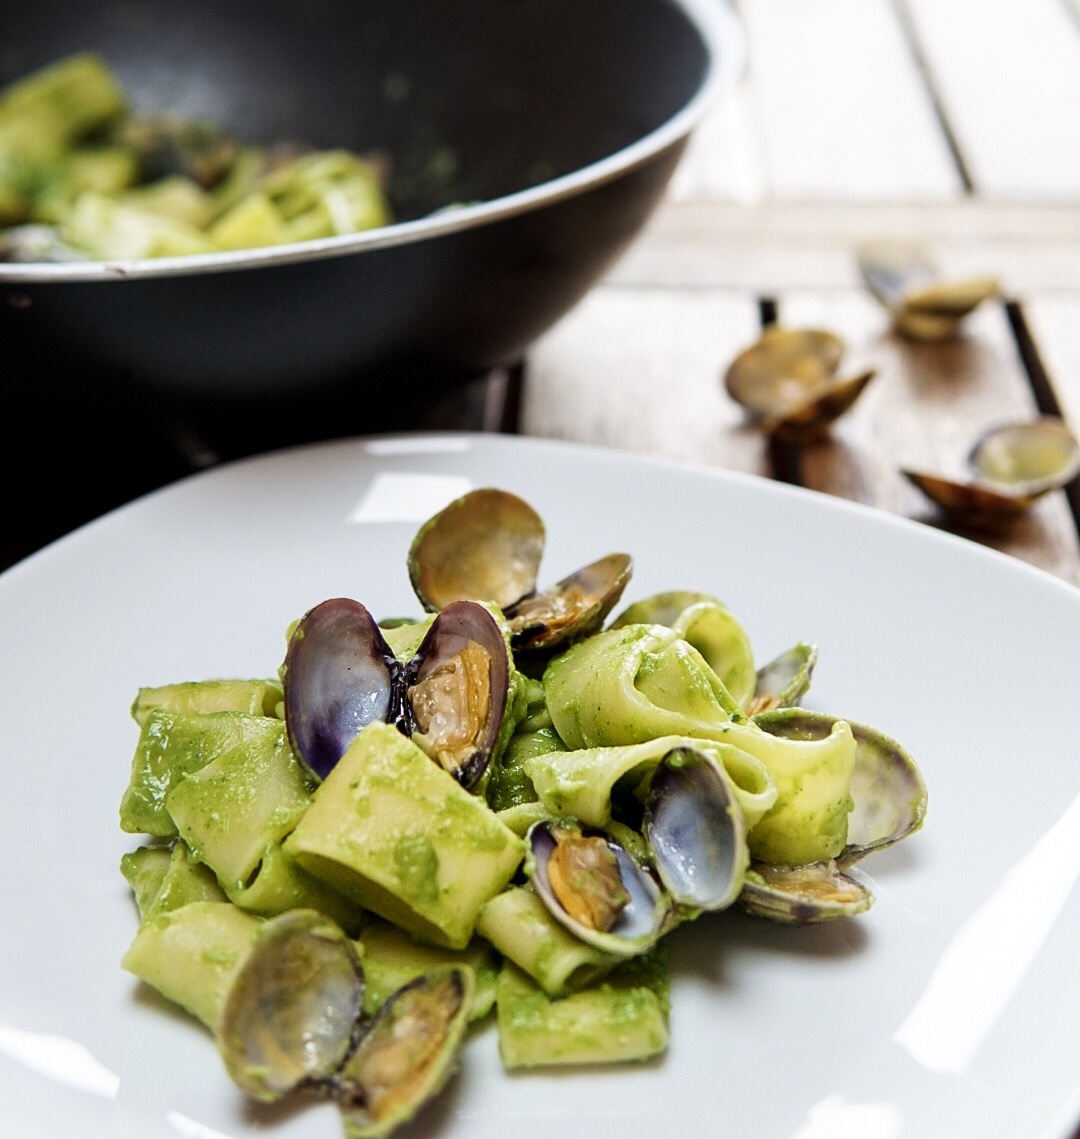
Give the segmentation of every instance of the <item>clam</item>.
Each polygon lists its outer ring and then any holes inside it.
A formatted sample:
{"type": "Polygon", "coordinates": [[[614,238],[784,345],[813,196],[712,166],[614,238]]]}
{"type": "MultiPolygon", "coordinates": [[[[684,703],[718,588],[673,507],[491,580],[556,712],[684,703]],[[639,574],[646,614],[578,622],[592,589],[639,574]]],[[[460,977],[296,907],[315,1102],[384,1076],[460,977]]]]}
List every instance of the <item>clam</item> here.
{"type": "Polygon", "coordinates": [[[283,668],[285,723],[292,750],[316,778],[325,778],[363,726],[376,720],[391,722],[398,718],[400,666],[367,608],[350,598],[333,598],[320,603],[302,617],[290,639],[283,668]]]}
{"type": "Polygon", "coordinates": [[[751,418],[764,433],[786,440],[805,441],[825,435],[832,423],[851,407],[876,372],[869,368],[850,376],[840,377],[838,373],[845,349],[842,339],[828,330],[812,328],[788,328],[774,325],[766,329],[756,341],[737,355],[725,373],[724,382],[728,395],[747,411],[751,418]]]}
{"type": "Polygon", "coordinates": [[[364,725],[379,720],[396,725],[464,786],[471,787],[485,771],[498,744],[510,690],[511,660],[501,626],[484,606],[474,602],[456,602],[444,608],[432,622],[415,655],[406,664],[397,660],[367,609],[351,599],[335,598],[317,605],[300,620],[290,641],[283,670],[286,728],[295,754],[317,779],[325,778],[364,725]]]}
{"type": "Polygon", "coordinates": [[[741,907],[750,912],[778,923],[798,925],[815,924],[841,917],[854,916],[868,909],[873,904],[873,895],[867,887],[842,871],[835,862],[829,861],[796,868],[773,866],[761,863],[752,864],[747,874],[739,900],[741,907]]]}
{"type": "Polygon", "coordinates": [[[254,1098],[268,1103],[295,1089],[324,1085],[346,1060],[352,1049],[361,1014],[365,979],[354,945],[334,922],[311,910],[293,910],[266,922],[233,981],[221,1011],[215,1037],[225,1066],[237,1086],[254,1098]]]}
{"type": "Polygon", "coordinates": [[[748,713],[752,716],[775,709],[796,705],[809,688],[813,671],[817,661],[818,651],[815,645],[800,642],[757,670],[755,692],[747,707],[748,713]]]}
{"type": "MultiPolygon", "coordinates": [[[[801,867],[773,866],[757,862],[752,864],[739,898],[740,905],[751,912],[778,921],[795,924],[813,923],[860,913],[873,903],[871,890],[846,872],[870,852],[892,846],[920,828],[926,814],[927,796],[925,782],[915,762],[897,742],[874,727],[849,721],[857,746],[855,764],[850,786],[853,807],[848,817],[847,843],[838,858],[801,867]]],[[[754,723],[771,734],[798,739],[826,739],[836,721],[835,716],[800,708],[777,709],[755,716],[754,723]]]]}
{"type": "Polygon", "coordinates": [[[503,722],[510,682],[511,661],[502,630],[489,611],[475,602],[461,601],[449,604],[434,620],[418,651],[403,671],[405,723],[412,740],[467,788],[473,785],[485,770],[495,750],[503,722]]]}
{"type": "Polygon", "coordinates": [[[224,1002],[215,1037],[228,1073],[241,1090],[261,1102],[274,1102],[295,1091],[308,1089],[333,1099],[342,1110],[346,1135],[358,1139],[379,1139],[407,1120],[443,1086],[452,1069],[471,1009],[474,980],[471,970],[457,965],[436,966],[395,991],[370,1021],[363,1016],[364,974],[355,946],[337,925],[312,910],[293,910],[266,922],[236,975],[224,1002]]]}
{"type": "Polygon", "coordinates": [[[475,983],[470,969],[457,965],[436,966],[397,990],[367,1025],[352,1055],[334,1082],[334,1097],[342,1107],[347,1139],[380,1139],[408,1120],[443,1087],[452,1072],[469,1017],[475,983]]]}
{"type": "Polygon", "coordinates": [[[424,607],[433,613],[458,600],[488,601],[502,610],[508,622],[515,652],[541,652],[597,631],[621,595],[631,575],[631,557],[621,553],[610,554],[567,576],[550,588],[539,592],[536,587],[545,540],[544,524],[534,509],[513,493],[494,488],[481,488],[463,495],[428,520],[417,533],[408,552],[408,569],[413,588],[424,607]]]}
{"type": "Polygon", "coordinates": [[[587,636],[599,630],[608,614],[621,595],[631,575],[631,559],[627,554],[613,553],[594,562],[563,579],[547,590],[524,597],[510,608],[507,614],[515,650],[524,651],[541,649],[549,650],[570,639],[587,636]]]}
{"type": "Polygon", "coordinates": [[[1067,484],[1080,472],[1080,443],[1060,419],[1048,416],[1026,422],[1005,424],[982,434],[969,454],[968,463],[977,478],[996,487],[1007,488],[1011,494],[1029,497],[1036,497],[1067,484]]]}
{"type": "MultiPolygon", "coordinates": [[[[848,818],[847,845],[836,861],[845,867],[873,850],[879,850],[898,842],[920,828],[926,813],[927,791],[924,779],[915,761],[899,743],[877,728],[847,719],[856,743],[855,765],[851,781],[852,809],[848,818]]],[[[838,719],[830,714],[800,708],[785,708],[755,716],[754,722],[769,734],[799,739],[825,739],[838,719]]]]}
{"type": "Polygon", "coordinates": [[[895,328],[904,335],[920,340],[942,340],[955,336],[962,320],[985,300],[999,294],[1000,287],[996,277],[978,276],[962,279],[943,278],[934,262],[924,250],[911,243],[887,241],[865,243],[858,252],[858,262],[863,279],[872,293],[890,313],[895,328]]]}
{"type": "Polygon", "coordinates": [[[584,827],[573,820],[541,820],[530,827],[526,836],[528,855],[526,867],[537,893],[555,919],[582,940],[606,952],[623,957],[638,955],[652,947],[667,928],[671,905],[652,873],[631,856],[626,848],[601,831],[584,827]]]}
{"type": "Polygon", "coordinates": [[[729,781],[718,764],[700,750],[676,747],[664,757],[652,776],[645,804],[643,832],[651,851],[658,876],[670,897],[684,911],[698,912],[725,909],[739,896],[749,859],[744,818],[736,802],[729,781]]]}
{"type": "Polygon", "coordinates": [[[413,539],[406,562],[413,588],[425,609],[434,613],[456,600],[486,600],[505,611],[516,602],[535,591],[545,540],[543,520],[527,502],[508,492],[494,488],[480,488],[458,498],[423,524],[413,539]]]}
{"type": "Polygon", "coordinates": [[[1059,419],[1047,416],[1024,422],[1010,423],[992,428],[979,437],[969,454],[967,462],[973,477],[967,480],[904,468],[903,474],[940,508],[964,521],[975,523],[991,523],[1016,517],[1026,511],[1044,494],[1067,485],[1080,471],[1080,442],[1059,419]]]}

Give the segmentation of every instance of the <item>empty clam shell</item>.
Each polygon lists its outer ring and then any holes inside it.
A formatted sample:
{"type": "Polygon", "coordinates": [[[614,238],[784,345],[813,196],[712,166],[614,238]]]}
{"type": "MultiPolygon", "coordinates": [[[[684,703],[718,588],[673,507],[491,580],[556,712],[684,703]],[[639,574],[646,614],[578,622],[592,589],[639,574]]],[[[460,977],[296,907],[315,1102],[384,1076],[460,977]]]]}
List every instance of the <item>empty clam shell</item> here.
{"type": "Polygon", "coordinates": [[[822,329],[772,326],[764,331],[757,341],[736,356],[725,373],[724,382],[728,394],[753,417],[762,431],[780,438],[809,439],[823,433],[833,421],[850,408],[875,373],[867,369],[852,377],[836,378],[845,348],[843,341],[832,332],[822,329]]]}
{"type": "Polygon", "coordinates": [[[817,661],[818,650],[816,645],[800,642],[757,670],[755,690],[747,709],[752,716],[774,709],[796,705],[809,688],[813,671],[817,661]]]}
{"type": "Polygon", "coordinates": [[[985,482],[1008,489],[1010,493],[1034,497],[1067,484],[1080,472],[1080,443],[1061,420],[1051,417],[1042,417],[1031,422],[1007,424],[988,431],[978,440],[969,455],[969,466],[976,476],[985,482]]]}
{"type": "Polygon", "coordinates": [[[973,522],[1006,520],[1024,512],[1042,495],[1066,485],[1080,473],[1080,442],[1061,421],[1053,417],[1042,417],[1031,421],[1006,424],[987,431],[977,440],[968,457],[968,465],[974,476],[971,480],[954,479],[927,472],[904,469],[903,474],[940,508],[966,521],[973,522]]]}
{"type": "Polygon", "coordinates": [[[681,907],[694,912],[720,910],[732,904],[739,895],[749,861],[745,822],[729,779],[721,766],[703,751],[687,748],[675,748],[664,757],[653,776],[646,801],[643,831],[652,851],[658,875],[672,898],[681,907]]]}
{"type": "Polygon", "coordinates": [[[933,260],[917,245],[903,242],[878,241],[864,244],[858,252],[859,268],[867,287],[889,312],[898,331],[918,340],[940,340],[955,336],[961,321],[983,301],[999,293],[1000,287],[996,278],[989,276],[954,279],[943,278],[933,260]]]}

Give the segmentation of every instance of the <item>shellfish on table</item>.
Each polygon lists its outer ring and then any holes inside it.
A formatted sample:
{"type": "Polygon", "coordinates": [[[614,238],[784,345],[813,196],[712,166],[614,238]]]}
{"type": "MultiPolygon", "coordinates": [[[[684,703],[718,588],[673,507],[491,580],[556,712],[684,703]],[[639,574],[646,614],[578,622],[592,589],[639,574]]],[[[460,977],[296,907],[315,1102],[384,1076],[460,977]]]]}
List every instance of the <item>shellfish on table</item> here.
{"type": "Polygon", "coordinates": [[[962,521],[987,524],[1009,520],[1025,512],[1041,497],[1068,484],[1080,473],[1080,443],[1062,421],[1045,415],[1030,421],[1009,423],[991,428],[979,437],[967,457],[971,479],[954,478],[918,470],[904,469],[902,473],[941,509],[962,521]]]}
{"type": "Polygon", "coordinates": [[[858,251],[858,265],[864,281],[871,292],[890,314],[896,331],[912,339],[930,341],[949,339],[958,333],[961,322],[984,301],[999,294],[1001,286],[995,277],[984,275],[961,278],[945,277],[928,253],[914,243],[884,240],[865,242],[858,251]]]}
{"type": "Polygon", "coordinates": [[[825,435],[831,424],[851,407],[875,374],[874,369],[863,369],[851,375],[838,374],[846,347],[841,338],[828,330],[813,328],[791,328],[774,325],[765,329],[759,338],[735,357],[725,372],[724,385],[731,398],[746,410],[753,422],[765,433],[780,439],[806,441],[825,435]]]}

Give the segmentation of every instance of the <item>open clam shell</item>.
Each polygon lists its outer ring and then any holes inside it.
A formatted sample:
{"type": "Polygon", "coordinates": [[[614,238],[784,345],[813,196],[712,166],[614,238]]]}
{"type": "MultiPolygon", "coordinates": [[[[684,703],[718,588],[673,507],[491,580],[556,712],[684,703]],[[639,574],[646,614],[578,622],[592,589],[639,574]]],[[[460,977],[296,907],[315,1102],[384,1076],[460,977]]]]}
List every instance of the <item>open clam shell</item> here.
{"type": "Polygon", "coordinates": [[[543,520],[527,502],[509,492],[495,488],[480,488],[461,496],[428,520],[419,530],[411,543],[407,563],[413,589],[425,608],[434,612],[457,600],[487,601],[504,610],[535,590],[545,539],[543,520]]]}
{"type": "Polygon", "coordinates": [[[713,759],[699,750],[677,747],[666,755],[653,773],[645,803],[643,832],[651,850],[658,876],[676,905],[690,912],[715,911],[731,905],[739,895],[749,861],[745,821],[728,777],[713,759]]]}
{"type": "Polygon", "coordinates": [[[530,827],[526,839],[528,854],[526,865],[537,893],[555,919],[577,937],[600,950],[622,957],[636,956],[654,946],[668,926],[672,904],[648,869],[640,865],[624,847],[599,830],[583,827],[572,820],[541,820],[530,827]]]}
{"type": "Polygon", "coordinates": [[[465,787],[471,787],[485,771],[498,742],[506,708],[512,664],[502,629],[488,610],[476,602],[460,601],[449,604],[435,619],[414,657],[403,671],[405,724],[413,741],[465,787]]]}
{"type": "Polygon", "coordinates": [[[1010,423],[991,428],[979,437],[968,456],[968,466],[974,476],[970,479],[952,479],[943,475],[908,469],[903,474],[942,510],[964,521],[975,523],[991,523],[1008,520],[1025,512],[1042,496],[1071,482],[1080,472],[1080,443],[1062,421],[1053,417],[1041,417],[1030,421],[1010,423]]]}
{"type": "Polygon", "coordinates": [[[538,591],[536,585],[545,539],[544,524],[534,509],[515,494],[494,488],[481,488],[461,496],[426,522],[414,538],[408,557],[409,578],[419,599],[428,611],[438,611],[458,600],[486,601],[501,609],[510,625],[514,652],[538,654],[597,631],[619,599],[631,575],[630,556],[616,552],[587,565],[547,589],[538,591]]]}
{"type": "Polygon", "coordinates": [[[469,601],[452,602],[435,617],[413,656],[406,664],[398,660],[365,606],[348,598],[333,598],[311,609],[299,622],[290,641],[283,670],[286,731],[295,754],[316,779],[325,779],[363,727],[376,720],[396,725],[465,787],[473,786],[486,769],[498,744],[510,691],[512,663],[502,628],[484,605],[469,601]]]}
{"type": "Polygon", "coordinates": [[[739,905],[748,912],[782,924],[801,925],[816,924],[865,912],[873,903],[873,894],[866,886],[845,873],[833,861],[797,868],[772,866],[755,862],[749,870],[739,898],[739,905]]]}
{"type": "Polygon", "coordinates": [[[927,252],[914,243],[881,240],[866,243],[858,250],[858,263],[864,281],[871,292],[889,312],[898,331],[914,339],[925,340],[942,340],[956,335],[961,321],[981,303],[1000,292],[999,281],[990,275],[959,279],[945,279],[927,252]]]}
{"type": "Polygon", "coordinates": [[[730,397],[743,407],[763,431],[776,437],[794,440],[811,439],[826,432],[830,424],[850,408],[874,375],[873,370],[866,370],[850,377],[839,378],[837,374],[845,349],[843,341],[833,333],[824,329],[772,326],[764,331],[758,340],[738,354],[725,372],[724,385],[730,397]]]}
{"type": "Polygon", "coordinates": [[[800,642],[757,670],[755,691],[747,707],[748,713],[753,716],[775,709],[796,705],[809,688],[818,656],[817,645],[800,642]]]}
{"type": "Polygon", "coordinates": [[[632,561],[628,554],[617,553],[606,556],[573,573],[549,589],[523,598],[507,610],[514,651],[548,651],[572,639],[584,637],[598,631],[625,589],[632,573],[632,561]]]}
{"type": "Polygon", "coordinates": [[[352,1055],[334,1082],[334,1097],[342,1108],[346,1139],[380,1139],[413,1117],[444,1085],[453,1071],[469,1017],[475,984],[472,970],[458,965],[436,966],[396,991],[367,1025],[352,1055]]]}
{"type": "Polygon", "coordinates": [[[321,603],[303,615],[290,639],[283,668],[284,705],[286,730],[294,753],[317,779],[325,778],[363,726],[376,720],[392,721],[397,716],[399,664],[367,608],[350,598],[332,598],[321,603]]]}
{"type": "Polygon", "coordinates": [[[339,1069],[351,1051],[362,1012],[364,976],[354,945],[336,924],[312,910],[292,910],[266,922],[233,981],[222,1008],[215,1038],[227,1070],[239,1088],[256,1099],[269,1103],[300,1087],[324,1084],[339,1069]]]}
{"type": "Polygon", "coordinates": [[[991,429],[978,438],[968,457],[968,465],[977,478],[996,487],[1007,488],[1010,494],[1032,498],[1065,485],[1080,473],[1080,443],[1060,419],[1047,416],[1027,422],[1005,424],[991,429]]]}

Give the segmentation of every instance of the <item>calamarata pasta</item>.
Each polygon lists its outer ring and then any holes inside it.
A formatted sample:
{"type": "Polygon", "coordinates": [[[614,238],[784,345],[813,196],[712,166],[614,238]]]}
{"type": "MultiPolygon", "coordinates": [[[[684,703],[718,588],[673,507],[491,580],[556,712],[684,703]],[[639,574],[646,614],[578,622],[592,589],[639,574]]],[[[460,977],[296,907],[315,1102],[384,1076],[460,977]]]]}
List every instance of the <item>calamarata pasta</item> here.
{"type": "Polygon", "coordinates": [[[758,666],[746,631],[722,601],[708,593],[672,590],[618,608],[633,573],[629,554],[610,554],[542,590],[537,586],[545,527],[530,505],[506,491],[485,487],[456,500],[420,528],[408,552],[407,571],[426,616],[380,621],[356,598],[331,598],[314,605],[287,630],[284,657],[269,678],[190,681],[139,691],[132,710],[140,733],[119,817],[124,831],[146,837],[121,865],[136,900],[140,922],[122,965],[206,1025],[237,1088],[260,1101],[313,1093],[337,1102],[347,1137],[386,1136],[437,1093],[467,1053],[467,1028],[491,1021],[507,1070],[640,1061],[663,1054],[671,1031],[666,939],[682,925],[733,907],[792,926],[857,916],[874,900],[852,865],[918,830],[926,812],[926,789],[917,766],[898,743],[874,728],[802,706],[819,654],[802,641],[776,659],[758,666]]]}

